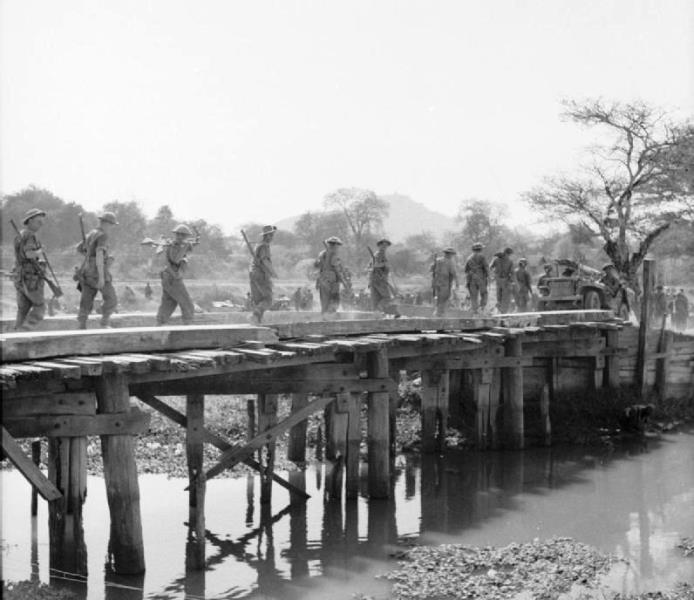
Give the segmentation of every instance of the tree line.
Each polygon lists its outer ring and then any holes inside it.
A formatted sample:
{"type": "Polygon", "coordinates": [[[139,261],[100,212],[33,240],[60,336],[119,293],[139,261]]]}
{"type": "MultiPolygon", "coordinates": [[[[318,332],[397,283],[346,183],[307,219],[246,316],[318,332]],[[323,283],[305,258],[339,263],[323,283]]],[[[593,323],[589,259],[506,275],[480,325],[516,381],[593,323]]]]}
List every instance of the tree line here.
{"type": "MultiPolygon", "coordinates": [[[[508,225],[500,206],[484,198],[464,198],[450,231],[424,232],[396,241],[389,252],[393,272],[398,276],[425,275],[437,251],[452,244],[464,255],[475,240],[485,244],[488,255],[507,246],[513,247],[516,257],[527,256],[532,266],[554,257],[571,258],[598,266],[609,259],[628,283],[638,289],[638,271],[647,253],[670,262],[673,280],[694,281],[694,225],[694,127],[690,121],[677,121],[665,112],[641,102],[625,103],[592,100],[565,103],[563,117],[585,127],[601,130],[600,142],[586,150],[585,163],[570,174],[552,174],[521,198],[548,219],[565,223],[565,231],[542,235],[508,225]]],[[[389,204],[371,190],[353,187],[337,189],[325,195],[321,211],[306,211],[297,218],[292,229],[276,232],[273,257],[279,271],[291,279],[310,279],[314,259],[323,248],[323,241],[334,234],[343,240],[344,260],[357,279],[365,274],[370,258],[368,251],[383,234],[389,204]]],[[[37,205],[49,213],[49,224],[40,235],[59,270],[67,271],[79,261],[73,249],[81,238],[78,215],[82,214],[87,231],[98,223],[95,214],[44,189],[31,186],[2,198],[3,269],[11,268],[11,218],[20,225],[23,212],[37,205]]],[[[138,202],[111,201],[101,208],[114,212],[121,224],[112,242],[115,276],[130,279],[154,278],[161,267],[151,249],[140,245],[143,237],[167,236],[178,221],[169,206],[163,204],[152,218],[147,218],[138,202]]],[[[191,277],[244,278],[250,258],[239,232],[224,232],[220,226],[198,218],[188,223],[201,233],[201,243],[195,252],[202,259],[191,261],[191,277]]],[[[259,240],[263,223],[247,223],[243,227],[252,242],[259,240]]]]}

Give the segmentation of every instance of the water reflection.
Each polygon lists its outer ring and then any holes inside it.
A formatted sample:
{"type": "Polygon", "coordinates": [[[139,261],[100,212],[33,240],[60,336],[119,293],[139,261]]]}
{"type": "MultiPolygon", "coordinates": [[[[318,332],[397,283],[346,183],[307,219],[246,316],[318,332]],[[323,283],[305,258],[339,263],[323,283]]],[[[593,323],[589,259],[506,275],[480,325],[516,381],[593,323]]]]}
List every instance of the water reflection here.
{"type": "Polygon", "coordinates": [[[353,593],[386,593],[387,584],[373,577],[393,565],[389,552],[405,538],[431,543],[457,542],[493,546],[564,534],[628,558],[631,566],[615,576],[615,586],[636,591],[694,578],[694,561],[682,559],[674,549],[679,536],[694,533],[694,435],[681,433],[649,447],[635,445],[609,451],[540,449],[523,452],[452,453],[445,456],[398,456],[395,461],[392,499],[369,501],[363,494],[357,499],[326,497],[323,468],[289,473],[291,483],[312,495],[307,503],[290,504],[288,495],[277,487],[270,503],[259,503],[256,477],[211,481],[207,489],[206,570],[187,569],[190,553],[200,551],[187,537],[188,505],[184,481],[157,476],[141,476],[142,509],[148,571],[142,578],[120,577],[103,568],[108,545],[108,514],[102,480],[90,477],[88,499],[84,509],[85,544],[89,549],[89,585],[66,580],[46,568],[49,558],[46,504],[40,504],[38,520],[30,519],[28,504],[21,502],[27,489],[16,472],[3,472],[3,577],[12,580],[34,578],[68,585],[83,597],[116,600],[194,598],[350,598],[353,593]]]}

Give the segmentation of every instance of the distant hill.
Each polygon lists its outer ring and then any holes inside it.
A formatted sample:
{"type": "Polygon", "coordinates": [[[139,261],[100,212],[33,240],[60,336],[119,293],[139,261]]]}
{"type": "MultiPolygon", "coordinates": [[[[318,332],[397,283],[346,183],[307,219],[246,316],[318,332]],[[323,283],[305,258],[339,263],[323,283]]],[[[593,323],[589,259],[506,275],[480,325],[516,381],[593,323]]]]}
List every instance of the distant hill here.
{"type": "MultiPolygon", "coordinates": [[[[414,200],[407,196],[396,194],[379,196],[389,203],[389,214],[384,223],[384,233],[394,242],[400,242],[410,235],[429,231],[438,236],[443,232],[453,230],[453,221],[451,217],[430,209],[420,202],[414,200]]],[[[282,229],[292,230],[299,215],[281,220],[277,225],[282,229]]]]}

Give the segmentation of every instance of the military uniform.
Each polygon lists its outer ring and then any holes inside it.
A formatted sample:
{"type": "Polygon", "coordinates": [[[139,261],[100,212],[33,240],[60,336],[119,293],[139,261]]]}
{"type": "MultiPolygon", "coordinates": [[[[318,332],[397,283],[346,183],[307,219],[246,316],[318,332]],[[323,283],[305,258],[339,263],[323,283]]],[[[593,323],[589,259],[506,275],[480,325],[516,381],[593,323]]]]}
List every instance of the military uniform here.
{"type": "Polygon", "coordinates": [[[675,297],[674,303],[673,326],[678,330],[682,331],[686,330],[689,312],[689,301],[683,290],[681,290],[675,297]]]}
{"type": "Polygon", "coordinates": [[[525,267],[525,263],[521,262],[514,272],[516,288],[516,304],[519,312],[525,312],[528,308],[528,303],[532,293],[532,285],[530,275],[525,267]]]}
{"type": "Polygon", "coordinates": [[[654,327],[660,327],[662,322],[663,317],[667,314],[667,297],[661,286],[656,291],[653,297],[652,320],[654,327]]]}
{"type": "MultiPolygon", "coordinates": [[[[46,310],[44,291],[45,284],[43,271],[39,261],[42,247],[35,233],[28,229],[22,229],[14,241],[15,262],[14,273],[14,282],[17,300],[17,311],[15,329],[20,330],[29,330],[34,328],[43,320],[46,310]]],[[[34,209],[27,212],[23,223],[25,224],[35,216],[45,216],[45,212],[34,209]]]]}
{"type": "MultiPolygon", "coordinates": [[[[110,271],[110,264],[113,259],[108,252],[108,235],[101,226],[87,233],[85,242],[80,243],[78,250],[85,254],[84,262],[78,274],[78,288],[81,292],[80,302],[77,320],[80,329],[86,329],[87,319],[93,308],[95,297],[98,292],[99,276],[97,264],[97,255],[101,255],[103,259],[103,272],[104,278],[102,291],[102,310],[101,327],[108,327],[110,317],[115,311],[118,303],[116,293],[112,283],[112,277],[110,271]]],[[[115,217],[106,213],[102,216],[112,219],[111,223],[116,224],[115,217]]]]}
{"type": "Polygon", "coordinates": [[[273,303],[273,285],[272,278],[276,278],[276,274],[272,265],[270,243],[265,237],[277,230],[275,226],[265,226],[263,229],[263,240],[256,245],[254,252],[254,259],[251,264],[249,274],[251,293],[253,315],[259,323],[262,319],[264,312],[270,309],[273,303]]]}
{"type": "Polygon", "coordinates": [[[328,249],[321,251],[314,264],[318,271],[318,275],[316,283],[316,287],[319,293],[322,314],[337,312],[340,302],[340,284],[347,285],[347,281],[345,277],[344,268],[340,259],[335,252],[334,246],[341,245],[341,241],[337,238],[329,238],[326,242],[328,245],[328,249]]]}
{"type": "MultiPolygon", "coordinates": [[[[193,249],[193,245],[190,241],[176,239],[166,246],[164,254],[166,263],[164,268],[160,273],[162,285],[162,296],[156,319],[157,325],[161,326],[167,323],[178,305],[180,306],[183,325],[191,324],[194,318],[194,304],[183,281],[183,272],[187,264],[187,254],[193,249]]],[[[189,229],[180,229],[183,233],[189,233],[189,229]]],[[[176,234],[179,227],[173,230],[176,234]]]]}
{"type": "Polygon", "coordinates": [[[488,297],[488,288],[489,268],[486,259],[481,252],[482,248],[482,244],[473,244],[473,253],[468,258],[465,264],[464,270],[466,275],[466,283],[470,297],[472,312],[477,312],[480,308],[484,310],[486,306],[488,297]]]}
{"type": "Polygon", "coordinates": [[[395,305],[392,301],[393,297],[389,280],[389,276],[390,270],[385,247],[390,245],[389,240],[381,240],[377,251],[373,257],[369,277],[369,284],[373,310],[395,315],[398,316],[399,314],[395,305]]]}
{"type": "Polygon", "coordinates": [[[510,257],[508,252],[504,251],[496,254],[489,268],[494,271],[496,282],[497,308],[502,314],[509,312],[513,288],[513,262],[510,257]]]}
{"type": "Polygon", "coordinates": [[[446,311],[451,294],[451,289],[454,284],[457,286],[457,273],[453,258],[455,251],[451,249],[444,250],[444,257],[437,257],[431,268],[432,274],[432,289],[436,304],[435,307],[435,315],[440,317],[445,316],[446,311]]]}

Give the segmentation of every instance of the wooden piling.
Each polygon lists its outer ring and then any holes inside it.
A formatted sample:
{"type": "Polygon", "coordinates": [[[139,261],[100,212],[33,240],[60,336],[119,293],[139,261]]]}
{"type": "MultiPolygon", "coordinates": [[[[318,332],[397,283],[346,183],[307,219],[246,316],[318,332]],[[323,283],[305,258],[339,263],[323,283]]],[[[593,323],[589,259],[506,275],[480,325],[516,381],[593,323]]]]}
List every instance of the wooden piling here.
{"type": "MultiPolygon", "coordinates": [[[[140,508],[140,495],[134,451],[134,440],[132,435],[102,435],[101,439],[105,482],[111,519],[111,536],[109,546],[110,557],[114,572],[121,574],[136,574],[144,572],[145,565],[140,508]]],[[[98,412],[102,414],[127,412],[130,408],[130,399],[127,379],[121,374],[99,376],[95,383],[98,412]]]]}
{"type": "Polygon", "coordinates": [[[496,416],[490,412],[491,399],[492,377],[492,368],[486,368],[473,371],[473,396],[476,408],[477,447],[480,449],[486,449],[492,446],[491,442],[493,427],[492,419],[496,416]]]}
{"type": "Polygon", "coordinates": [[[186,554],[186,569],[191,570],[205,569],[205,498],[206,482],[203,464],[204,434],[204,404],[205,398],[203,394],[192,394],[187,396],[186,407],[187,426],[186,431],[186,442],[189,482],[189,510],[188,533],[188,546],[186,554]]]}
{"type": "MultiPolygon", "coordinates": [[[[304,420],[290,429],[289,435],[287,455],[288,460],[298,463],[304,463],[306,459],[306,434],[308,421],[304,420]]],[[[295,412],[305,407],[308,403],[308,395],[304,393],[294,393],[292,396],[291,412],[295,412]]]]}
{"type": "Polygon", "coordinates": [[[82,509],[86,493],[86,438],[58,437],[48,439],[48,478],[62,494],[61,498],[49,503],[49,542],[50,568],[59,571],[64,571],[87,576],[87,554],[82,521],[82,509]]]}
{"type": "Polygon", "coordinates": [[[255,400],[251,399],[247,399],[246,407],[247,413],[247,441],[249,441],[255,437],[256,433],[256,417],[255,400]]]}
{"type": "Polygon", "coordinates": [[[347,408],[348,416],[347,443],[347,451],[345,469],[345,493],[347,499],[357,498],[359,493],[359,466],[361,439],[361,395],[357,393],[351,393],[348,398],[348,404],[347,408]]]}
{"type": "Polygon", "coordinates": [[[620,368],[619,343],[619,330],[615,329],[613,330],[607,330],[605,334],[607,351],[605,359],[606,375],[606,381],[608,389],[617,389],[620,385],[620,368]]]}
{"type": "Polygon", "coordinates": [[[341,393],[327,407],[330,414],[330,428],[326,431],[328,443],[333,449],[333,455],[332,464],[326,479],[326,493],[330,498],[339,499],[342,495],[344,469],[347,452],[347,441],[349,417],[349,394],[341,393]]]}
{"type": "Polygon", "coordinates": [[[421,451],[427,453],[441,451],[445,437],[447,423],[448,401],[448,369],[433,369],[422,372],[421,412],[422,416],[421,435],[421,451]]]}
{"type": "Polygon", "coordinates": [[[669,359],[668,354],[673,346],[674,335],[672,331],[666,330],[662,330],[658,351],[659,357],[656,362],[655,384],[658,396],[658,400],[662,402],[667,398],[668,390],[668,385],[669,359]]]}
{"type": "MultiPolygon", "coordinates": [[[[523,366],[514,366],[502,368],[504,413],[505,445],[511,448],[520,449],[524,448],[524,418],[523,411],[524,407],[523,390],[523,366]]],[[[520,358],[522,354],[522,340],[518,337],[513,337],[506,340],[505,345],[505,357],[520,358]]]]}
{"type": "Polygon", "coordinates": [[[551,446],[551,436],[550,403],[550,397],[549,384],[545,384],[542,389],[540,401],[541,424],[543,436],[543,442],[545,446],[551,446]]]}
{"type": "MultiPolygon", "coordinates": [[[[368,481],[369,497],[374,498],[388,498],[390,493],[390,459],[389,392],[369,392],[368,399],[368,481]]],[[[386,350],[382,349],[368,354],[367,369],[369,378],[387,378],[389,371],[388,359],[386,350]]]]}
{"type": "MultiPolygon", "coordinates": [[[[32,442],[31,446],[32,458],[33,463],[38,467],[40,466],[41,452],[41,440],[37,440],[32,442]]],[[[31,495],[31,516],[33,517],[37,516],[38,504],[38,493],[35,487],[32,486],[31,495]]]]}
{"type": "Polygon", "coordinates": [[[643,271],[641,309],[637,350],[637,362],[635,378],[637,387],[642,397],[646,397],[647,393],[647,356],[646,356],[650,315],[650,303],[652,291],[652,285],[654,270],[654,261],[646,258],[643,262],[643,271]]]}
{"type": "MultiPolygon", "coordinates": [[[[260,493],[260,500],[261,504],[269,503],[271,500],[272,480],[271,476],[274,470],[276,444],[274,440],[260,450],[259,461],[263,467],[261,474],[260,493]]],[[[271,428],[277,424],[277,395],[273,394],[258,394],[258,433],[271,428]]]]}

